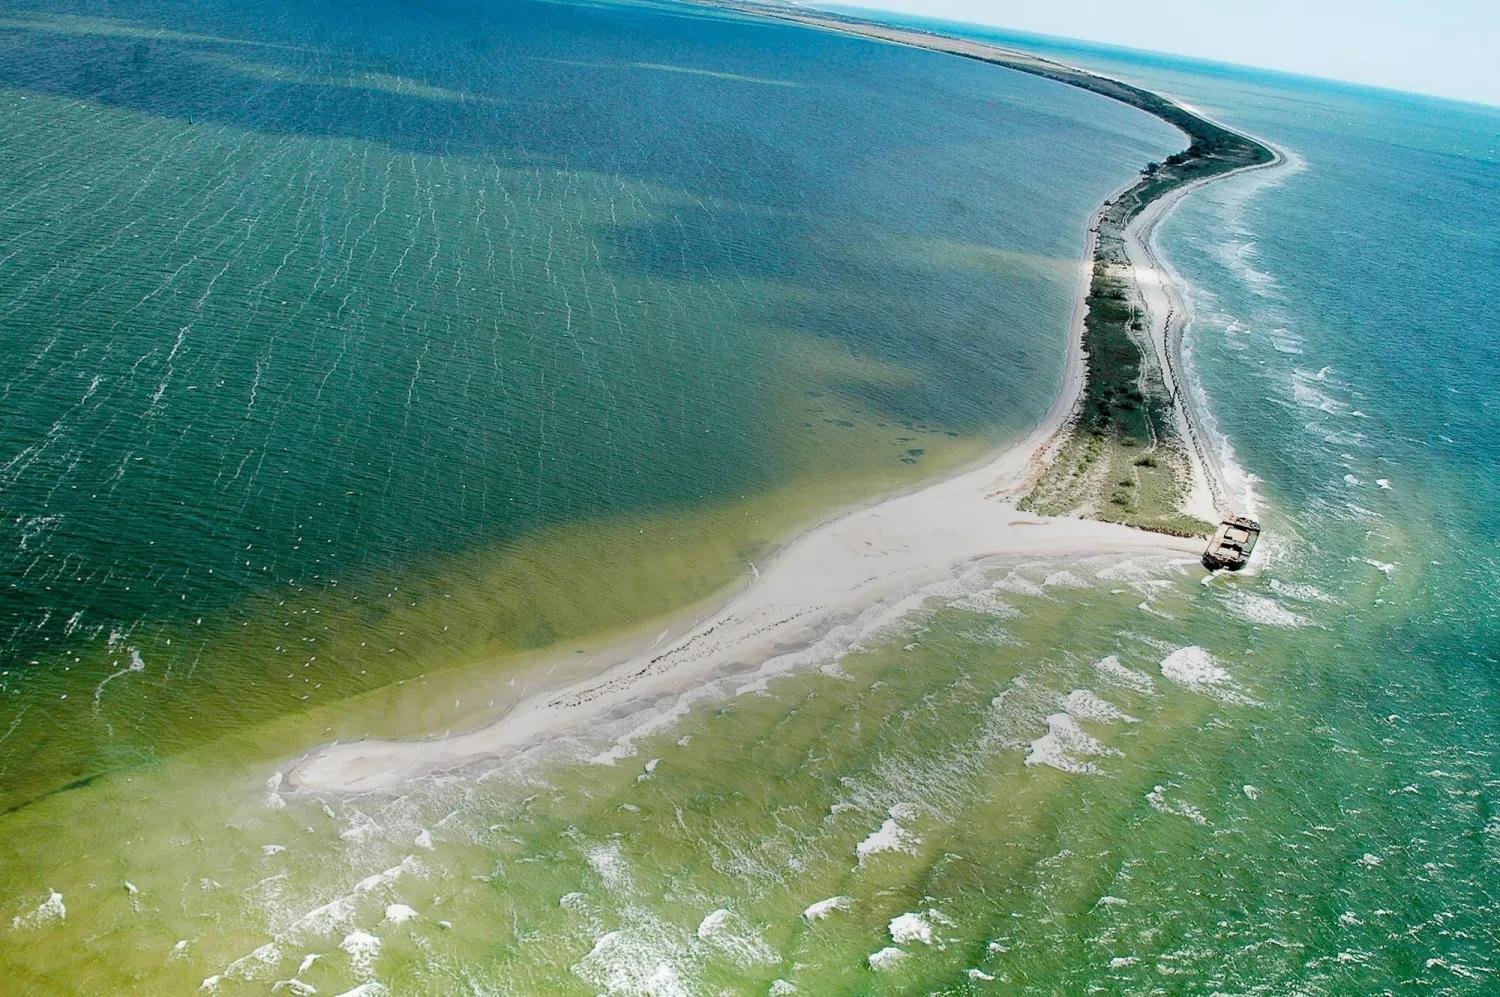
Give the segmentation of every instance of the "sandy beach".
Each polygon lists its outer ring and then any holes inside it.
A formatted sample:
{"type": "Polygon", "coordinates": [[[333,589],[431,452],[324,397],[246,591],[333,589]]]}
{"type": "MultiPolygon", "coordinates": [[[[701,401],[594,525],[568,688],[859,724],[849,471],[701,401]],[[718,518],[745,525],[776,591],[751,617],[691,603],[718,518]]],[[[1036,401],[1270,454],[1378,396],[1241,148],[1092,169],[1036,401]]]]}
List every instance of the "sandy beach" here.
{"type": "Polygon", "coordinates": [[[1275,170],[1287,164],[1286,155],[1268,145],[1277,156],[1273,162],[1178,187],[1149,204],[1130,224],[1126,232],[1125,249],[1146,307],[1146,329],[1168,390],[1179,402],[1172,407],[1180,437],[1187,445],[1191,460],[1192,487],[1184,501],[1184,511],[1209,521],[1245,513],[1241,497],[1231,487],[1189,385],[1182,357],[1182,340],[1190,315],[1174,272],[1161,261],[1154,244],[1156,230],[1188,193],[1216,180],[1254,170],[1275,170]]]}
{"type": "Polygon", "coordinates": [[[982,466],[935,484],[846,513],[798,536],[758,571],[759,577],[718,612],[663,647],[623,656],[587,679],[532,693],[501,719],[470,732],[421,741],[366,740],[323,746],[295,763],[285,775],[288,787],[323,792],[390,791],[418,777],[497,761],[555,737],[577,733],[606,718],[635,713],[660,715],[663,707],[721,677],[764,669],[774,659],[782,664],[838,626],[883,607],[899,612],[922,600],[922,591],[981,559],[1005,555],[1059,557],[1104,554],[1172,554],[1195,557],[1202,543],[1091,520],[1043,517],[1017,510],[1016,504],[1045,460],[1066,435],[1084,383],[1083,323],[1098,213],[1089,222],[1086,251],[1081,261],[1063,388],[1044,420],[1026,437],[995,455],[982,466]]]}
{"type": "MultiPolygon", "coordinates": [[[[684,711],[709,686],[731,676],[728,692],[752,688],[769,677],[808,664],[805,653],[835,630],[863,620],[894,618],[920,604],[937,585],[979,560],[1003,556],[1066,557],[1105,554],[1198,556],[1203,542],[1091,520],[1040,516],[1019,510],[1016,505],[1067,437],[1085,384],[1084,323],[1100,218],[1117,193],[1091,217],[1081,259],[1062,390],[1045,418],[1028,436],[955,477],[842,514],[797,536],[768,563],[756,567],[756,579],[715,613],[664,644],[643,651],[635,644],[602,656],[597,672],[585,678],[534,691],[494,722],[464,733],[418,741],[368,739],[324,746],[297,760],[284,774],[291,789],[339,793],[391,791],[423,776],[503,766],[506,760],[552,740],[624,727],[597,759],[603,762],[630,753],[629,738],[647,733],[684,711]]],[[[1124,233],[1127,250],[1147,308],[1150,335],[1171,390],[1183,402],[1175,406],[1193,466],[1193,487],[1185,502],[1188,511],[1210,520],[1237,508],[1181,378],[1180,340],[1187,316],[1180,291],[1150,246],[1155,227],[1186,192],[1227,174],[1180,186],[1152,202],[1124,233]]]]}

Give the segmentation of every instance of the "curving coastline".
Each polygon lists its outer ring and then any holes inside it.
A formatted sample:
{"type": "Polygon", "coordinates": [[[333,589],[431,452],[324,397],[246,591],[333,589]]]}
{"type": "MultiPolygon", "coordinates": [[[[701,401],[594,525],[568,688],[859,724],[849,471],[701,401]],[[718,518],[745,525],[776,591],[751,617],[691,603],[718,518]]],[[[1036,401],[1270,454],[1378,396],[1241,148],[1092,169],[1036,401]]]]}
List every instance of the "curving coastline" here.
{"type": "MultiPolygon", "coordinates": [[[[841,515],[799,535],[759,570],[757,579],[709,618],[657,649],[616,648],[594,675],[532,693],[499,719],[469,732],[419,741],[368,740],[327,745],[299,758],[284,772],[287,788],[332,793],[389,792],[425,775],[499,768],[549,743],[582,736],[614,743],[597,760],[608,761],[630,752],[630,740],[654,731],[706,695],[751,688],[793,668],[815,666],[876,626],[913,608],[973,561],[1000,556],[1068,557],[1103,553],[1197,555],[1201,545],[1183,529],[1142,530],[1097,516],[1039,514],[1029,499],[1083,435],[1091,415],[1109,417],[1094,391],[1107,375],[1099,350],[1085,353],[1091,334],[1097,344],[1100,273],[1130,282],[1150,327],[1126,329],[1125,338],[1142,352],[1147,339],[1181,435],[1189,478],[1175,504],[1202,515],[1233,508],[1233,500],[1181,377],[1180,342],[1185,316],[1181,295],[1150,246],[1155,227],[1184,193],[1216,178],[1283,162],[1278,153],[1145,90],[1025,55],[974,43],[786,9],[723,4],[733,9],[960,55],[1040,75],[1131,103],[1179,127],[1190,139],[1189,149],[1161,165],[1155,164],[1098,208],[1089,223],[1080,268],[1063,390],[1034,432],[972,471],[841,515]]],[[[1152,361],[1143,355],[1142,385],[1152,361]]]]}
{"type": "Polygon", "coordinates": [[[1183,376],[1180,343],[1187,316],[1182,295],[1150,246],[1156,226],[1186,192],[1215,179],[1247,170],[1280,166],[1286,158],[1268,145],[1152,91],[1016,49],[767,0],[699,0],[705,5],[984,62],[1093,92],[1149,113],[1185,134],[1189,148],[1145,168],[1138,178],[1106,201],[1091,225],[1092,287],[1086,292],[1088,314],[1084,336],[1088,375],[1067,438],[1054,442],[1046,468],[1021,506],[1040,513],[1101,519],[1179,536],[1207,536],[1218,519],[1239,513],[1238,506],[1183,376]]]}
{"type": "MultiPolygon", "coordinates": [[[[1181,437],[1189,448],[1193,474],[1191,486],[1185,498],[1186,507],[1200,515],[1211,514],[1217,519],[1245,513],[1230,485],[1188,383],[1182,356],[1182,339],[1190,317],[1182,291],[1171,269],[1159,258],[1154,241],[1159,224],[1169,216],[1185,195],[1207,183],[1231,175],[1227,173],[1176,187],[1147,206],[1130,225],[1124,245],[1146,306],[1148,339],[1160,364],[1167,392],[1179,401],[1173,408],[1181,437]]],[[[1274,157],[1270,162],[1240,168],[1232,173],[1280,168],[1288,162],[1283,152],[1267,145],[1274,157]]]]}

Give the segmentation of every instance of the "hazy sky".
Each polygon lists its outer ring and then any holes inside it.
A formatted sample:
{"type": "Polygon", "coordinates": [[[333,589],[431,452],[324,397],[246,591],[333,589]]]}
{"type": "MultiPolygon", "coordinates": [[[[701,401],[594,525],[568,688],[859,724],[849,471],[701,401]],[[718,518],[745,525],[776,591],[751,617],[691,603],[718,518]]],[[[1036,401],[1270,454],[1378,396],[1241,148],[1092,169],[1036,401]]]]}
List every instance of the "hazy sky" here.
{"type": "Polygon", "coordinates": [[[1137,3],[1126,0],[841,0],[848,3],[1257,66],[1500,105],[1500,0],[1160,0],[1137,3]]]}

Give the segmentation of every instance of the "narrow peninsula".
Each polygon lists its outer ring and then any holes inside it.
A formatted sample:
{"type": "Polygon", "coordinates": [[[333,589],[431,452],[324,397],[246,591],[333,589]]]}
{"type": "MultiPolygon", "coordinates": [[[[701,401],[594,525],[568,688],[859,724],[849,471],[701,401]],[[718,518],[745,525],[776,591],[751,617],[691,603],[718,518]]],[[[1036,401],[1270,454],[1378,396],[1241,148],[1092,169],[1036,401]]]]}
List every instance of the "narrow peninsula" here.
{"type": "Polygon", "coordinates": [[[995,557],[1198,556],[1215,520],[1238,511],[1179,376],[1183,305],[1174,284],[1151,250],[1150,232],[1177,197],[1207,180],[1282,161],[1274,151],[1149,91],[1018,52],[796,8],[720,3],[713,6],[960,55],[1094,91],[1157,115],[1189,136],[1189,148],[1145,169],[1094,213],[1087,228],[1062,391],[1041,423],[1027,436],[963,474],[838,515],[792,539],[716,612],[644,645],[625,642],[600,655],[591,673],[560,684],[543,683],[493,722],[462,733],[416,741],[370,739],[325,745],[296,759],[273,779],[293,790],[332,793],[392,792],[434,773],[475,773],[536,763],[554,751],[574,751],[579,731],[607,745],[594,759],[606,763],[633,753],[633,741],[659,731],[703,701],[762,687],[780,674],[823,666],[887,623],[944,590],[969,564],[995,557]]]}
{"type": "Polygon", "coordinates": [[[1019,502],[1019,508],[1045,515],[1091,518],[1184,537],[1208,537],[1217,520],[1240,512],[1182,375],[1181,338],[1186,316],[1180,295],[1151,249],[1151,233],[1180,195],[1196,186],[1231,173],[1281,163],[1281,155],[1257,140],[1227,128],[1152,91],[1015,49],[786,4],[711,0],[712,6],[959,56],[1034,75],[1105,96],[1149,113],[1181,131],[1190,142],[1185,150],[1145,166],[1137,179],[1106,201],[1090,222],[1088,248],[1092,271],[1085,297],[1081,345],[1085,377],[1064,429],[1040,451],[1030,490],[1019,502]]]}

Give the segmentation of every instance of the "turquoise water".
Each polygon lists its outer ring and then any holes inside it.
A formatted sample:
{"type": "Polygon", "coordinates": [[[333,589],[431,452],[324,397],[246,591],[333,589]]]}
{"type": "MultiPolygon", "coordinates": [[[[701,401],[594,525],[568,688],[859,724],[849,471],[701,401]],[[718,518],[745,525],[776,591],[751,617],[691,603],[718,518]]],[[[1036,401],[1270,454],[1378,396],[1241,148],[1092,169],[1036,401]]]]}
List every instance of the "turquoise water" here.
{"type": "Polygon", "coordinates": [[[364,12],[272,3],[83,6],[10,4],[0,19],[0,570],[0,645],[6,660],[0,793],[6,805],[279,716],[434,670],[638,622],[721,589],[788,530],[831,506],[933,474],[1035,424],[1055,391],[1082,219],[1142,158],[1172,147],[1171,132],[1107,102],[928,56],[666,6],[509,3],[477,7],[394,5],[364,12]]]}
{"type": "MultiPolygon", "coordinates": [[[[1189,283],[1191,365],[1268,532],[1256,571],[1211,580],[1189,559],[988,561],[931,590],[920,612],[850,621],[808,651],[803,668],[759,690],[706,697],[671,727],[630,741],[618,765],[587,763],[643,719],[633,714],[473,777],[424,781],[395,796],[309,798],[279,791],[289,747],[164,753],[6,815],[0,858],[0,959],[16,993],[649,994],[1485,994],[1495,989],[1500,846],[1494,551],[1486,516],[1497,504],[1495,301],[1500,299],[1500,112],[1076,47],[1067,56],[1160,88],[1288,149],[1295,168],[1215,185],[1190,197],[1161,229],[1163,254],[1189,283]]],[[[996,197],[988,217],[943,223],[983,245],[1035,196],[1063,196],[1059,163],[1108,158],[1075,206],[1029,214],[1057,257],[1078,249],[1077,228],[1112,182],[1129,172],[1137,119],[1078,94],[968,63],[777,28],[774,56],[747,42],[765,28],[644,8],[562,9],[573,19],[526,38],[573,49],[650,35],[661,53],[636,60],[681,65],[719,36],[716,71],[806,84],[846,72],[854,105],[890,85],[903,97],[879,116],[845,115],[847,150],[906,133],[936,157],[964,121],[973,142],[1013,141],[1004,176],[1035,178],[996,197]],[[1016,126],[965,119],[977,87],[1022,88],[1034,116],[1016,126]],[[1068,132],[1063,111],[1092,121],[1087,133],[1068,132]],[[1030,151],[1055,140],[1056,162],[1030,151]]],[[[981,197],[968,183],[879,187],[881,169],[943,170],[884,151],[868,161],[867,190],[904,190],[911,201],[856,200],[888,227],[931,232],[948,197],[981,197]]],[[[934,384],[967,384],[946,366],[974,362],[924,345],[965,341],[933,300],[873,355],[886,362],[922,352],[934,384]]],[[[796,286],[798,302],[828,293],[852,323],[842,280],[870,296],[881,272],[777,247],[819,275],[796,286]]],[[[804,155],[826,165],[822,96],[784,106],[746,97],[764,118],[806,115],[804,155]]],[[[997,438],[1046,405],[1061,356],[1053,351],[1030,380],[1034,408],[982,421],[997,438]]],[[[457,90],[457,80],[385,64],[362,93],[400,88],[392,76],[457,90]]],[[[812,215],[838,197],[807,168],[786,181],[812,215]]],[[[968,268],[949,275],[967,294],[1011,294],[994,270],[968,268]]],[[[1058,278],[1056,302],[1035,321],[1056,350],[1066,317],[1067,279],[1058,278]]],[[[640,70],[695,97],[711,77],[640,70]]],[[[810,421],[755,397],[764,420],[810,421]]],[[[957,142],[950,154],[978,161],[995,147],[957,142]]],[[[200,34],[252,29],[214,20],[200,34]]],[[[926,260],[957,261],[928,240],[926,260]]],[[[760,339],[734,339],[752,360],[760,339]]]]}

